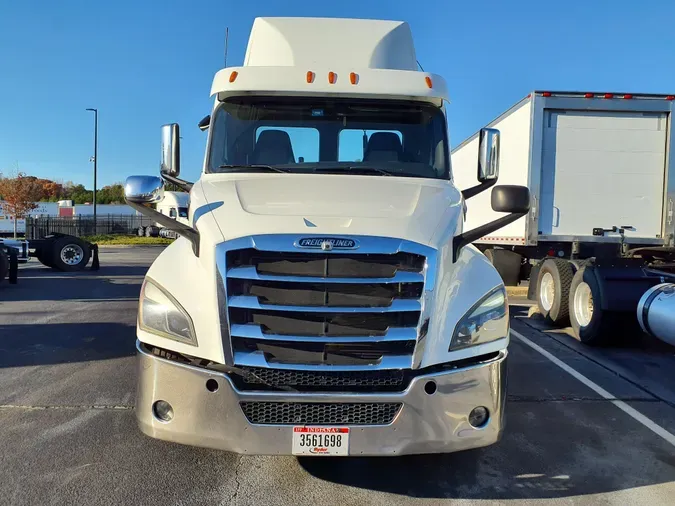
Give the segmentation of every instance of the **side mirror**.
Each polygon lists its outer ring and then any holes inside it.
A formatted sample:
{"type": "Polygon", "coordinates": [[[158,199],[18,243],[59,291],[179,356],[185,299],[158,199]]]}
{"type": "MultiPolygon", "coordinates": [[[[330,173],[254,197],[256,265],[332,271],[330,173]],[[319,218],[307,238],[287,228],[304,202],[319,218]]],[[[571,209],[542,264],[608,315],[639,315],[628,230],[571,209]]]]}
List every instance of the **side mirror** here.
{"type": "Polygon", "coordinates": [[[164,198],[164,182],[163,178],[151,176],[131,176],[126,179],[124,189],[126,202],[132,208],[156,222],[163,227],[176,232],[190,241],[195,255],[199,257],[199,252],[200,240],[198,231],[190,226],[176,220],[159,212],[147,204],[159,203],[164,198]]]}
{"type": "Polygon", "coordinates": [[[198,126],[201,131],[204,131],[208,129],[210,124],[211,117],[212,116],[208,115],[203,118],[203,119],[199,121],[198,126]]]}
{"type": "Polygon", "coordinates": [[[464,199],[470,198],[488,189],[496,184],[499,174],[499,160],[500,154],[499,150],[500,140],[500,134],[499,130],[492,128],[482,128],[479,134],[479,142],[477,172],[478,185],[468,188],[462,191],[464,199]]]}
{"type": "Polygon", "coordinates": [[[160,170],[161,174],[170,176],[176,178],[180,175],[180,148],[179,125],[174,123],[161,126],[161,161],[160,170]]]}
{"type": "Polygon", "coordinates": [[[164,195],[164,181],[160,177],[150,176],[131,176],[126,179],[124,188],[125,198],[127,201],[139,204],[151,204],[156,203],[162,200],[164,195]]]}
{"type": "Polygon", "coordinates": [[[491,196],[491,207],[496,212],[502,212],[520,214],[524,214],[528,212],[530,207],[530,193],[528,188],[524,186],[508,185],[500,185],[493,188],[491,196]]]}
{"type": "Polygon", "coordinates": [[[481,183],[498,179],[499,171],[499,159],[500,155],[499,148],[500,134],[499,130],[492,128],[483,128],[480,132],[478,166],[477,180],[481,183]]]}

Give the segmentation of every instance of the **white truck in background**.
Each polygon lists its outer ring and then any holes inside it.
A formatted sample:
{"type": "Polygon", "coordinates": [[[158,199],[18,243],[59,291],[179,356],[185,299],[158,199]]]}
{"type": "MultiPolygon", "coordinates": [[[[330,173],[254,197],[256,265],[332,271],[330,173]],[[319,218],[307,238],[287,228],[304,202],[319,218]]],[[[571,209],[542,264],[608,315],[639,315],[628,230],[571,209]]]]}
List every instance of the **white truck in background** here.
{"type": "MultiPolygon", "coordinates": [[[[154,208],[157,212],[186,225],[189,225],[188,218],[189,196],[189,192],[164,191],[162,200],[154,204],[154,208]]],[[[138,227],[138,236],[155,237],[160,236],[170,238],[177,238],[178,236],[174,231],[165,227],[161,223],[157,222],[151,225],[138,227]]]]}
{"type": "MultiPolygon", "coordinates": [[[[633,332],[639,322],[643,329],[665,341],[675,345],[675,296],[670,296],[675,278],[675,161],[672,116],[675,96],[631,93],[557,92],[534,91],[488,125],[500,130],[500,181],[508,184],[527,185],[531,191],[532,205],[527,219],[516,221],[476,241],[479,247],[493,263],[507,285],[517,285],[519,281],[529,279],[529,297],[537,300],[540,312],[553,323],[564,326],[571,323],[577,338],[588,344],[601,344],[617,338],[624,331],[633,332]]],[[[455,147],[451,155],[455,183],[461,187],[470,183],[474,176],[473,161],[478,153],[478,135],[474,135],[455,147]]],[[[485,192],[468,202],[467,226],[471,227],[497,216],[490,210],[485,192]]]]}
{"type": "Polygon", "coordinates": [[[523,186],[493,186],[498,176],[498,132],[492,128],[481,131],[482,150],[474,159],[474,179],[462,190],[452,183],[446,117],[447,88],[443,77],[418,70],[411,32],[407,23],[358,19],[258,18],[254,22],[243,66],[226,68],[216,74],[210,91],[214,99],[212,114],[198,124],[209,133],[202,176],[193,184],[180,179],[179,130],[176,124],[163,126],[161,177],[129,176],[124,187],[127,203],[180,236],[153,262],[142,285],[137,329],[138,375],[136,414],[142,432],[160,439],[251,454],[336,455],[396,455],[454,451],[496,443],[503,430],[509,314],[504,285],[496,270],[471,242],[527,214],[530,192],[523,186]],[[190,191],[188,225],[174,220],[150,207],[163,199],[164,180],[190,191]],[[464,228],[464,200],[491,187],[491,206],[501,217],[472,229],[464,228]]]}

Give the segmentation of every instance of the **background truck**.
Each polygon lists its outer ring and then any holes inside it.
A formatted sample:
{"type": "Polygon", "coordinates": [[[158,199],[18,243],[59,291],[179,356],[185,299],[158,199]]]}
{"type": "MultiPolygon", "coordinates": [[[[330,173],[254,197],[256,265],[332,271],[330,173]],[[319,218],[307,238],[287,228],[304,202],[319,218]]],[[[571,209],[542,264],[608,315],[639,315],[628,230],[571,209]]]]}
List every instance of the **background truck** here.
{"type": "MultiPolygon", "coordinates": [[[[179,222],[188,225],[188,219],[189,193],[185,192],[169,191],[164,191],[162,200],[154,205],[156,211],[179,222]]],[[[152,225],[138,227],[138,236],[154,237],[158,236],[172,238],[177,238],[177,233],[171,229],[164,227],[161,223],[157,222],[152,225]]]]}
{"type": "Polygon", "coordinates": [[[7,278],[11,284],[17,283],[18,264],[27,262],[34,255],[42,264],[57,270],[66,272],[83,270],[92,259],[92,270],[99,269],[98,246],[73,236],[64,234],[52,234],[41,239],[31,241],[0,238],[0,284],[7,278]]]}
{"type": "MultiPolygon", "coordinates": [[[[675,157],[673,150],[672,112],[675,96],[628,93],[556,92],[534,91],[488,125],[501,131],[501,157],[500,180],[505,183],[527,185],[532,194],[532,206],[527,219],[517,221],[479,240],[478,245],[495,266],[508,286],[530,279],[529,297],[536,299],[541,313],[553,323],[563,325],[571,323],[577,338],[589,344],[598,344],[621,335],[621,330],[633,330],[637,323],[635,315],[642,295],[651,287],[672,279],[675,271],[675,157]]],[[[468,184],[473,178],[472,157],[477,156],[478,138],[475,134],[452,150],[453,174],[459,187],[468,184]]],[[[484,193],[468,202],[467,226],[471,226],[494,217],[484,193]]]]}
{"type": "Polygon", "coordinates": [[[454,451],[493,444],[500,439],[503,427],[509,318],[505,288],[496,270],[471,242],[524,216],[529,208],[529,189],[515,185],[495,186],[499,167],[499,131],[483,129],[470,185],[460,190],[452,183],[445,104],[449,96],[443,77],[419,70],[409,26],[403,22],[352,19],[258,18],[254,23],[243,65],[217,71],[210,91],[214,100],[212,115],[198,124],[209,133],[201,178],[193,184],[180,179],[179,128],[175,123],[162,127],[161,177],[130,176],[124,185],[127,203],[180,236],[150,265],[141,290],[138,323],[138,386],[135,412],[142,432],[160,439],[251,454],[338,455],[396,455],[454,451]],[[151,209],[163,198],[165,180],[190,192],[188,225],[151,209]],[[473,229],[464,227],[464,201],[491,187],[491,206],[500,216],[473,229]]]}

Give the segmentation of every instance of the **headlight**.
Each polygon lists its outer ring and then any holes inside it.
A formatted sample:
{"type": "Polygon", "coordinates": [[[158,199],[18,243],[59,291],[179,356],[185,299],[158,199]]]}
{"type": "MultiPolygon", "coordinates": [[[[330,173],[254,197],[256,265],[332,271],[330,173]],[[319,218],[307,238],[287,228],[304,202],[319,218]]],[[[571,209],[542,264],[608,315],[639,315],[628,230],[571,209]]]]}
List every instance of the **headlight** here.
{"type": "Polygon", "coordinates": [[[198,345],[192,321],[188,314],[174,298],[153,281],[146,278],[141,291],[139,311],[139,325],[142,330],[192,345],[198,345]]]}
{"type": "Polygon", "coordinates": [[[493,341],[507,336],[509,314],[506,293],[504,287],[499,287],[490,292],[465,314],[456,326],[450,345],[450,351],[456,350],[493,341]]]}

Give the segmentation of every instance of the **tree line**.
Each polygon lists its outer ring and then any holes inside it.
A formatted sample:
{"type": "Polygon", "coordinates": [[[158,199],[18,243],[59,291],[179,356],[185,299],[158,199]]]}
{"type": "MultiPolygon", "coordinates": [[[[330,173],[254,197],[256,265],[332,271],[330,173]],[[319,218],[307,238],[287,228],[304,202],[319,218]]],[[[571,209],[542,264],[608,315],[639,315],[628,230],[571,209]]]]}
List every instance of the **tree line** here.
{"type": "MultiPolygon", "coordinates": [[[[80,184],[75,184],[71,182],[59,182],[27,175],[23,173],[18,173],[10,177],[3,177],[0,173],[0,200],[7,200],[2,193],[15,193],[19,190],[25,197],[29,197],[35,202],[56,202],[60,200],[72,200],[74,204],[82,204],[93,203],[93,191],[80,184]]],[[[97,204],[125,204],[123,183],[117,183],[97,189],[97,204]]]]}

